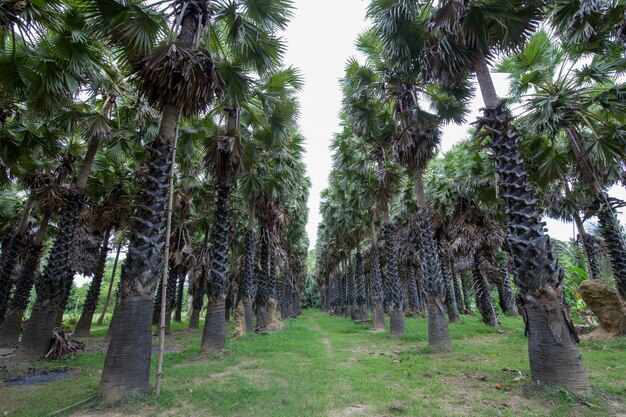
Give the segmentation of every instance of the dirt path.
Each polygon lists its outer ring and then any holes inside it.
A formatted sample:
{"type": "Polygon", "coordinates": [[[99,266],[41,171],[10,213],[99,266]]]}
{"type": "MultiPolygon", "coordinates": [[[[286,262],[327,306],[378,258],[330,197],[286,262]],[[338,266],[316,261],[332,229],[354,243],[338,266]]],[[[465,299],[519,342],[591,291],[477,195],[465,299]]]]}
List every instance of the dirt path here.
{"type": "Polygon", "coordinates": [[[333,356],[334,355],[334,351],[332,345],[330,341],[326,336],[326,333],[322,330],[317,322],[310,316],[309,315],[307,319],[312,329],[313,330],[321,335],[321,340],[322,342],[325,346],[327,355],[329,356],[333,356]]]}

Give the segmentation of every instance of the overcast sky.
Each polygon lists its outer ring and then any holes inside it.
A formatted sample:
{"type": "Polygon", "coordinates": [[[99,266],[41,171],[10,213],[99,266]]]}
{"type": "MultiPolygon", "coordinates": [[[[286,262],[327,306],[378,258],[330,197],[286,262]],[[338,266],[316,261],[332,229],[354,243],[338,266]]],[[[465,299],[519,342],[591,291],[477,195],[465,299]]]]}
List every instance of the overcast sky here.
{"type": "MultiPolygon", "coordinates": [[[[305,79],[305,86],[300,95],[301,113],[301,129],[307,141],[305,158],[308,174],[312,182],[312,188],[309,200],[309,220],[307,228],[311,248],[315,245],[317,227],[321,219],[319,212],[320,193],[327,185],[327,177],[331,167],[329,144],[333,134],[339,130],[339,115],[341,95],[338,81],[343,75],[347,58],[356,54],[354,43],[357,35],[366,28],[365,9],[368,1],[354,0],[295,0],[295,15],[285,35],[288,47],[285,59],[286,65],[294,65],[300,69],[305,79]]],[[[546,219],[550,235],[561,240],[567,240],[576,235],[572,225],[546,219]]],[[[468,125],[463,126],[450,126],[445,129],[442,150],[448,150],[455,143],[466,136],[468,125]]],[[[493,74],[496,88],[499,95],[504,96],[508,90],[505,77],[500,74],[493,74]]],[[[479,93],[472,104],[472,114],[468,118],[471,122],[478,115],[482,102],[479,93]]],[[[626,200],[626,191],[620,187],[614,187],[610,194],[626,200]]],[[[626,215],[621,215],[621,223],[626,224],[626,215]]]]}

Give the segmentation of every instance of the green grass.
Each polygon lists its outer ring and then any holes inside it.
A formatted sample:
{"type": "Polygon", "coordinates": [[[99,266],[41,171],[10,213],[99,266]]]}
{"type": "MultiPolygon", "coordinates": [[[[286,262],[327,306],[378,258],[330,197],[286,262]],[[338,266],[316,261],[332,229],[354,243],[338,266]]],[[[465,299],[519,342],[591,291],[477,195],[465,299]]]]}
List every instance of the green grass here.
{"type": "MultiPolygon", "coordinates": [[[[253,335],[229,342],[224,354],[207,358],[198,356],[201,331],[180,330],[176,324],[166,344],[178,351],[165,354],[162,396],[147,395],[107,409],[96,401],[60,415],[107,415],[174,416],[375,416],[386,415],[455,416],[459,415],[478,416],[590,416],[615,415],[624,410],[625,399],[626,341],[581,343],[581,353],[589,371],[594,394],[583,397],[556,389],[537,388],[524,381],[513,381],[517,374],[502,368],[516,369],[528,375],[527,348],[520,319],[502,317],[503,324],[497,331],[484,326],[477,317],[463,316],[463,322],[449,325],[455,345],[453,352],[437,353],[428,349],[426,338],[427,324],[424,318],[407,319],[407,334],[398,340],[391,339],[385,334],[367,332],[368,325],[355,325],[348,319],[332,317],[317,311],[308,311],[297,319],[287,320],[285,329],[266,335],[253,335]]],[[[41,362],[37,367],[66,366],[81,372],[75,379],[25,387],[0,387],[0,413],[8,410],[8,416],[42,416],[97,394],[104,352],[89,352],[54,363],[41,362]]],[[[98,345],[105,329],[99,327],[88,343],[98,345]]]]}

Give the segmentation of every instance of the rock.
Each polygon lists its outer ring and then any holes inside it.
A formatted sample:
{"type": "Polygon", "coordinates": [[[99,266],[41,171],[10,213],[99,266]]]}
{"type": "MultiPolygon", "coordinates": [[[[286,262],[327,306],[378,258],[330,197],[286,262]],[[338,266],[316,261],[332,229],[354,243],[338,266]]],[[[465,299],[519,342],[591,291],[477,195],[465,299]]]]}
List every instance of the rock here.
{"type": "Polygon", "coordinates": [[[583,299],[587,305],[596,316],[599,322],[599,327],[593,332],[583,337],[585,339],[612,339],[626,334],[626,306],[616,291],[611,285],[604,281],[600,280],[586,279],[580,286],[580,291],[583,299]]]}

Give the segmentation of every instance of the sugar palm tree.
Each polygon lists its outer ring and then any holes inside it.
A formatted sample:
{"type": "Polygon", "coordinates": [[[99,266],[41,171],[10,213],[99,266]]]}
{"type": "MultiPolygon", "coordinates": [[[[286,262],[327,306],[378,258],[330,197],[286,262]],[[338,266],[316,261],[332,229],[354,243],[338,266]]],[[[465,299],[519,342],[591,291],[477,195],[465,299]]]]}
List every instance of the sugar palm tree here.
{"type": "MultiPolygon", "coordinates": [[[[575,67],[581,56],[553,44],[547,33],[541,31],[528,40],[521,51],[506,58],[496,69],[508,73],[512,83],[511,94],[521,100],[525,110],[523,122],[529,131],[549,136],[553,143],[558,139],[566,141],[566,161],[572,161],[571,169],[558,169],[566,197],[572,197],[566,173],[574,171],[574,179],[580,179],[587,190],[592,204],[586,210],[587,214],[597,213],[603,237],[609,248],[616,285],[622,297],[626,297],[626,247],[615,212],[605,190],[610,185],[619,180],[624,169],[623,161],[625,157],[626,137],[619,126],[623,123],[620,111],[626,103],[621,92],[623,85],[613,81],[622,69],[621,60],[609,56],[595,55],[592,61],[580,68],[575,67]]],[[[579,227],[579,233],[583,242],[590,241],[583,228],[578,213],[574,212],[573,217],[579,227]]],[[[544,157],[543,171],[557,164],[544,157]]],[[[585,249],[592,250],[588,244],[585,249]]]]}
{"type": "Polygon", "coordinates": [[[500,2],[489,0],[467,3],[452,0],[444,2],[431,16],[431,33],[427,55],[428,71],[431,76],[448,81],[467,75],[468,69],[475,74],[485,103],[484,116],[480,119],[479,130],[491,139],[489,145],[494,157],[509,220],[509,239],[517,284],[523,304],[529,336],[529,354],[532,379],[564,387],[573,391],[589,391],[589,382],[576,344],[577,338],[562,298],[563,277],[553,252],[549,236],[545,233],[528,180],[520,147],[520,138],[513,126],[513,118],[497,96],[489,71],[488,62],[495,54],[518,48],[535,29],[541,19],[542,3],[533,1],[512,1],[500,2]],[[546,311],[555,311],[550,316],[546,311]]]}

